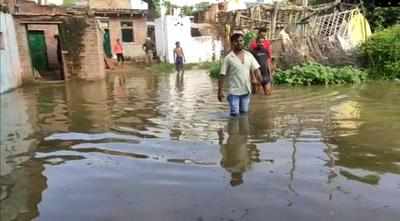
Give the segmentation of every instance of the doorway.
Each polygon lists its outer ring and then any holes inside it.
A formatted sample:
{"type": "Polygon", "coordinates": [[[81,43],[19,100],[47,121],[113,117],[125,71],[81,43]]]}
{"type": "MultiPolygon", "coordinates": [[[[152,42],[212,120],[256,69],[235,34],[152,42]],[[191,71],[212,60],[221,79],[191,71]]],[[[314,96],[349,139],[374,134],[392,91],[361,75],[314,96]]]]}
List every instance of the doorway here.
{"type": "Polygon", "coordinates": [[[45,31],[28,31],[28,40],[30,52],[33,68],[37,70],[39,73],[43,73],[49,70],[48,63],[47,49],[46,42],[44,32],[45,31]]]}
{"type": "Polygon", "coordinates": [[[31,58],[34,77],[44,80],[65,80],[64,71],[64,64],[62,52],[62,48],[61,39],[59,36],[59,28],[57,24],[27,24],[28,42],[29,50],[31,58]]]}

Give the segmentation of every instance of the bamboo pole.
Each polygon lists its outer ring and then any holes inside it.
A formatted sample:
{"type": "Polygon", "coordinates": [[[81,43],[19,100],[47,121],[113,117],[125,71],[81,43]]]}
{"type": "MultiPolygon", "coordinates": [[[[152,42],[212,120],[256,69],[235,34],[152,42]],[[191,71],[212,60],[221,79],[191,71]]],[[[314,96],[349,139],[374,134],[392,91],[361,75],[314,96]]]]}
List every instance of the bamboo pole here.
{"type": "Polygon", "coordinates": [[[279,6],[279,2],[274,2],[273,13],[273,14],[271,18],[271,27],[270,36],[269,36],[271,40],[273,38],[275,34],[276,22],[278,16],[279,6]]]}

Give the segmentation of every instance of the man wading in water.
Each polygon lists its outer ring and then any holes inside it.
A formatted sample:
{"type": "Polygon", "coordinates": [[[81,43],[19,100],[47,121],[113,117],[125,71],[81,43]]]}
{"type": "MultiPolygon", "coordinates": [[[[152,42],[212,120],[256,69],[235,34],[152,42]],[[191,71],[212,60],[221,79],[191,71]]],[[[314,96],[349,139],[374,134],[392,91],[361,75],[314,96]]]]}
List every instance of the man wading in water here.
{"type": "Polygon", "coordinates": [[[254,57],[250,52],[243,50],[244,46],[243,33],[234,33],[230,38],[232,50],[224,59],[221,69],[218,85],[218,99],[221,103],[224,97],[223,89],[225,81],[227,84],[227,91],[228,95],[227,99],[229,104],[231,116],[237,116],[241,113],[245,113],[249,111],[250,95],[252,90],[251,85],[251,79],[259,78],[260,72],[258,69],[260,66],[254,57]]]}

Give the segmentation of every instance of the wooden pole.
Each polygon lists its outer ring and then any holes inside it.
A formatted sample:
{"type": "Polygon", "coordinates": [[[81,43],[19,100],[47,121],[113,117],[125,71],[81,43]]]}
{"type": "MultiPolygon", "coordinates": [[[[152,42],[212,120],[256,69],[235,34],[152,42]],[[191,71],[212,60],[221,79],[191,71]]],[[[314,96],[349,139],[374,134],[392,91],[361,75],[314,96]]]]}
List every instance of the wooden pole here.
{"type": "Polygon", "coordinates": [[[269,38],[272,39],[273,39],[273,38],[275,34],[276,25],[277,17],[279,9],[279,2],[274,2],[273,14],[271,18],[271,27],[270,34],[269,38]]]}

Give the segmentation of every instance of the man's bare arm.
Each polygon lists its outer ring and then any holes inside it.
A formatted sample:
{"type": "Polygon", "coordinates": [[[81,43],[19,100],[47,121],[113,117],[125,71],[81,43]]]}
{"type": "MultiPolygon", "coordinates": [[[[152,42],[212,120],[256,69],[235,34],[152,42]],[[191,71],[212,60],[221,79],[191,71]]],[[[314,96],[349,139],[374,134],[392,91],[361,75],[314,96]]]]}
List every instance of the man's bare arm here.
{"type": "Polygon", "coordinates": [[[218,99],[221,103],[222,101],[222,100],[224,97],[223,91],[224,83],[224,76],[222,75],[219,76],[218,85],[218,99]]]}

